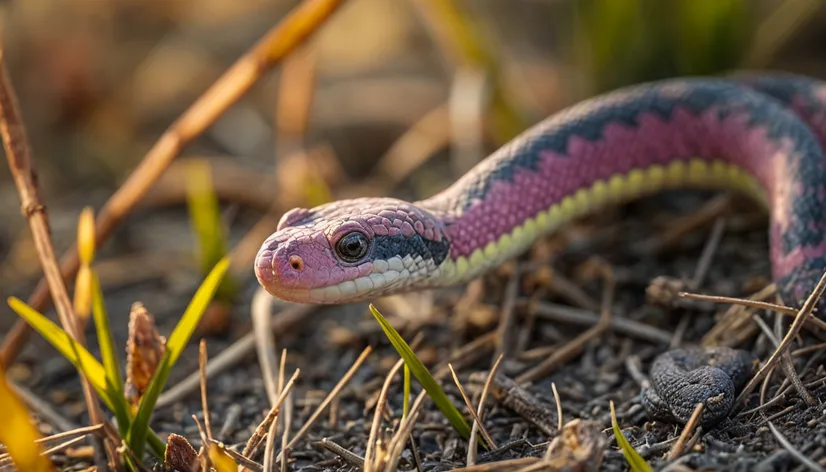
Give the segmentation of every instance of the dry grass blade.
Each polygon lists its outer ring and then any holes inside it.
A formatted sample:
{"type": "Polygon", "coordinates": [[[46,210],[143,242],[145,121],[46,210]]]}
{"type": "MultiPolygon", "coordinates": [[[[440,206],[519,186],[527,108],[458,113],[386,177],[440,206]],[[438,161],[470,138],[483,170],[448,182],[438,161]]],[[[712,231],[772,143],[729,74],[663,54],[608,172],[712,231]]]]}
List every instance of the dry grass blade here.
{"type": "MultiPolygon", "coordinates": [[[[558,322],[591,326],[599,323],[601,316],[590,311],[547,302],[535,301],[524,297],[519,303],[526,305],[540,317],[558,322]]],[[[610,326],[611,330],[619,334],[659,344],[669,345],[673,335],[669,332],[631,319],[612,317],[610,326]]]]}
{"type": "Polygon", "coordinates": [[[289,437],[293,414],[294,403],[292,395],[288,393],[284,405],[284,413],[280,416],[284,426],[283,431],[281,445],[281,453],[279,454],[280,464],[280,468],[282,472],[287,472],[287,466],[291,450],[291,446],[289,444],[289,437]]]}
{"type": "Polygon", "coordinates": [[[351,367],[330,392],[321,403],[313,414],[290,441],[281,451],[288,450],[294,446],[296,442],[302,438],[330,403],[340,392],[349,381],[364,362],[369,354],[373,351],[369,345],[362,352],[351,367]]]}
{"type": "Polygon", "coordinates": [[[673,446],[669,455],[668,460],[671,461],[675,460],[682,455],[688,440],[699,420],[705,405],[702,403],[698,403],[680,435],[678,440],[673,446]]]}
{"type": "Polygon", "coordinates": [[[553,381],[551,385],[552,386],[552,390],[557,410],[558,420],[558,430],[561,431],[563,427],[563,416],[561,402],[557,388],[555,383],[553,381]]]}
{"type": "Polygon", "coordinates": [[[397,465],[405,444],[408,438],[412,441],[411,432],[418,418],[423,401],[426,397],[426,392],[422,392],[417,398],[408,416],[403,419],[399,426],[398,430],[394,435],[389,444],[387,458],[387,466],[384,470],[393,471],[397,470],[397,465]]]}
{"type": "MultiPolygon", "coordinates": [[[[477,413],[474,409],[469,397],[467,395],[456,373],[451,364],[447,364],[450,370],[454,381],[471,415],[474,419],[474,422],[478,424],[484,439],[492,449],[496,449],[497,447],[487,431],[484,427],[477,413]]],[[[504,355],[500,354],[500,358],[504,355]]]]}
{"type": "Polygon", "coordinates": [[[513,459],[477,465],[461,468],[453,469],[454,472],[504,472],[514,470],[519,470],[524,467],[532,465],[542,460],[536,457],[524,457],[526,458],[513,459]]]}
{"type": "Polygon", "coordinates": [[[494,363],[489,373],[480,396],[478,410],[472,426],[469,442],[466,462],[468,467],[476,463],[477,451],[477,433],[480,427],[480,423],[483,417],[484,407],[492,382],[505,355],[501,354],[494,363]]]}
{"type": "Polygon", "coordinates": [[[95,433],[99,432],[103,428],[103,424],[99,424],[97,425],[89,426],[76,429],[55,434],[47,437],[41,438],[36,441],[38,443],[43,443],[51,441],[79,436],[84,436],[88,434],[95,433]]]}
{"type": "MultiPolygon", "coordinates": [[[[123,184],[110,198],[101,210],[97,221],[96,238],[99,246],[110,237],[113,231],[146,194],[178,154],[195,138],[216,122],[221,115],[242,96],[270,69],[319,29],[344,2],[344,0],[305,0],[296,7],[255,45],[241,57],[170,126],[147,153],[143,160],[123,184]]],[[[28,325],[19,321],[4,339],[2,358],[4,365],[9,365],[18,355],[30,333],[28,325]]],[[[64,278],[71,279],[79,269],[79,259],[76,249],[72,249],[64,256],[62,266],[64,278]]],[[[48,288],[41,282],[27,302],[37,310],[44,310],[49,300],[48,288]]],[[[38,210],[38,207],[28,207],[29,211],[38,210]]]]}
{"type": "Polygon", "coordinates": [[[196,424],[197,429],[203,446],[200,449],[198,454],[201,467],[201,470],[207,471],[212,469],[212,464],[209,457],[208,451],[210,443],[205,432],[203,427],[195,414],[191,415],[193,420],[196,424]]]}
{"type": "Polygon", "coordinates": [[[82,441],[85,437],[77,437],[72,439],[71,439],[50,448],[43,451],[42,454],[44,456],[48,456],[55,453],[66,449],[82,441]]]}
{"type": "Polygon", "coordinates": [[[199,346],[199,371],[201,375],[201,393],[202,409],[204,417],[204,426],[207,438],[211,441],[213,439],[210,416],[207,397],[207,385],[206,368],[208,355],[206,341],[205,339],[201,339],[199,346]]]}
{"type": "MultiPolygon", "coordinates": [[[[84,344],[83,334],[78,325],[64,280],[61,274],[52,242],[50,228],[45,203],[41,198],[37,175],[30,144],[17,101],[17,96],[6,66],[5,51],[0,49],[0,130],[10,170],[20,198],[22,211],[27,220],[48,287],[55,301],[55,306],[61,323],[68,334],[79,343],[84,344]]],[[[94,390],[78,369],[81,378],[83,395],[92,424],[100,423],[103,417],[94,390]]],[[[104,440],[104,445],[110,464],[114,464],[116,453],[114,444],[104,440]]],[[[18,319],[17,324],[29,328],[25,321],[18,319]]],[[[99,468],[103,467],[102,458],[97,458],[96,462],[99,468]]],[[[4,362],[3,366],[8,366],[9,362],[4,362]]]]}
{"type": "Polygon", "coordinates": [[[758,371],[743,389],[739,395],[735,402],[735,408],[742,404],[758,383],[777,362],[784,352],[786,352],[793,341],[798,334],[804,323],[810,315],[826,289],[826,272],[824,272],[816,286],[798,313],[780,344],[763,366],[758,371]]]}
{"type": "Polygon", "coordinates": [[[291,390],[294,383],[300,373],[300,369],[296,369],[293,375],[282,391],[279,397],[273,405],[264,419],[256,429],[248,441],[241,455],[249,458],[254,454],[262,439],[266,433],[270,428],[270,424],[273,424],[282,404],[291,390]]]}
{"type": "MultiPolygon", "coordinates": [[[[686,298],[703,301],[709,301],[721,303],[728,303],[747,307],[772,311],[789,316],[797,316],[799,310],[782,305],[754,300],[735,298],[730,297],[706,295],[693,293],[681,292],[678,296],[686,298]]],[[[816,317],[811,312],[805,321],[821,329],[826,330],[826,322],[816,317]]]]}
{"type": "Polygon", "coordinates": [[[548,374],[564,362],[579,354],[584,348],[587,342],[599,336],[611,327],[613,297],[615,292],[615,278],[611,267],[604,263],[598,262],[596,268],[604,278],[603,288],[601,314],[597,324],[579,335],[556,351],[545,360],[517,377],[515,382],[522,384],[536,380],[548,374]]]}
{"type": "Polygon", "coordinates": [[[393,378],[401,367],[404,365],[404,359],[399,359],[396,363],[390,370],[386,376],[376,404],[365,456],[365,472],[369,472],[377,466],[376,462],[384,462],[376,456],[376,444],[379,430],[381,423],[382,415],[386,402],[388,391],[393,378]]]}
{"type": "Polygon", "coordinates": [[[271,421],[268,432],[265,448],[263,466],[263,472],[273,472],[274,468],[274,452],[276,431],[278,423],[277,421],[271,421]]]}

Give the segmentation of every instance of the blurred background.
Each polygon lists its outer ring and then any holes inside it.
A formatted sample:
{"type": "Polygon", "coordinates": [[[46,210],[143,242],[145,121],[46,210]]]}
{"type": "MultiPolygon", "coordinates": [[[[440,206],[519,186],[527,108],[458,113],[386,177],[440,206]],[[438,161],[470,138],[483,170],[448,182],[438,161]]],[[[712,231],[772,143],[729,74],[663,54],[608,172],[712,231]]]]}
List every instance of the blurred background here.
{"type": "MultiPolygon", "coordinates": [[[[277,217],[286,209],[353,195],[391,195],[421,199],[445,187],[481,159],[521,131],[563,107],[612,88],[672,76],[725,73],[735,69],[776,69],[826,78],[826,1],[808,0],[348,0],[315,37],[262,79],[206,132],[189,145],[98,256],[98,262],[109,301],[118,299],[118,289],[130,287],[121,304],[110,308],[114,316],[126,316],[130,302],[141,298],[157,313],[184,305],[201,275],[197,270],[197,244],[186,209],[187,163],[210,163],[232,249],[269,210],[277,217]],[[136,285],[153,290],[146,298],[133,290],[136,285]],[[171,300],[165,306],[158,288],[171,300]]],[[[299,2],[289,0],[27,0],[0,3],[5,56],[19,96],[60,254],[74,242],[77,217],[86,204],[98,210],[138,164],[159,136],[237,59],[299,2]]],[[[41,273],[15,188],[5,165],[0,166],[0,280],[4,295],[27,297],[41,273]]],[[[253,285],[250,259],[237,264],[248,294],[253,285]]],[[[7,308],[0,306],[0,332],[5,333],[17,317],[7,308]]]]}

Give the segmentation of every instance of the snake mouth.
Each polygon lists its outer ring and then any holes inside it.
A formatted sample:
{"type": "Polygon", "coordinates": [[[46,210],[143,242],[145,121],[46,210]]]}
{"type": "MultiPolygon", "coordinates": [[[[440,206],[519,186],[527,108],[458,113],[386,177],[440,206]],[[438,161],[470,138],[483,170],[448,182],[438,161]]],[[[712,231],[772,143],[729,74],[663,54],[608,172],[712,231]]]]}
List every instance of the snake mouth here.
{"type": "Polygon", "coordinates": [[[368,273],[351,279],[328,285],[315,287],[291,287],[286,285],[284,281],[279,279],[278,271],[273,266],[273,251],[262,250],[256,261],[255,272],[261,286],[272,295],[287,302],[322,304],[336,304],[362,301],[383,296],[390,292],[413,284],[421,274],[438,269],[432,268],[432,262],[424,262],[421,257],[413,258],[409,256],[403,258],[395,257],[385,261],[381,260],[373,261],[368,273]]]}
{"type": "Polygon", "coordinates": [[[262,248],[256,257],[254,267],[254,271],[257,279],[262,286],[269,291],[270,287],[278,285],[278,277],[274,265],[274,251],[268,248],[262,248]]]}
{"type": "Polygon", "coordinates": [[[380,274],[374,273],[366,276],[328,286],[309,289],[287,288],[276,283],[268,284],[261,284],[268,293],[284,301],[296,303],[323,304],[338,304],[344,302],[356,302],[375,297],[380,296],[390,288],[387,280],[380,274]]]}

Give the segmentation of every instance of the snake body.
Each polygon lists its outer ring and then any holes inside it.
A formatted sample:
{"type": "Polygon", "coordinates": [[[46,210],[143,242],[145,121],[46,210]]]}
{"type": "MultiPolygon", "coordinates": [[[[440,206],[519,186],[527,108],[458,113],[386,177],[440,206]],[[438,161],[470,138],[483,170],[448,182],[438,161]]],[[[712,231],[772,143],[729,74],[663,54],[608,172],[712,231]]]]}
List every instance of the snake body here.
{"type": "MultiPolygon", "coordinates": [[[[769,234],[773,279],[785,304],[799,304],[811,293],[826,267],[826,83],[798,75],[741,75],[730,79],[702,78],[673,79],[628,87],[579,103],[544,120],[492,154],[447,189],[423,201],[410,202],[389,198],[364,198],[339,201],[310,209],[298,208],[287,212],[259,250],[254,267],[259,283],[274,296],[293,302],[342,303],[413,290],[440,287],[466,282],[524,251],[540,236],[546,235],[573,219],[612,205],[667,189],[694,188],[742,190],[769,209],[769,234]]],[[[651,387],[642,391],[642,403],[653,418],[685,422],[699,402],[705,403],[702,424],[714,424],[729,415],[735,395],[752,368],[744,351],[691,349],[675,349],[660,355],[651,368],[651,387]]]]}
{"type": "Polygon", "coordinates": [[[391,198],[364,198],[339,201],[312,208],[298,208],[287,212],[259,250],[254,267],[259,283],[273,296],[292,302],[342,303],[407,291],[465,283],[524,251],[536,240],[574,219],[604,207],[672,188],[739,189],[767,207],[770,214],[770,253],[773,277],[785,304],[798,304],[808,296],[826,267],[826,83],[799,75],[739,75],[731,78],[681,78],[636,85],[583,101],[542,121],[493,153],[444,191],[422,201],[408,202],[391,198]]]}

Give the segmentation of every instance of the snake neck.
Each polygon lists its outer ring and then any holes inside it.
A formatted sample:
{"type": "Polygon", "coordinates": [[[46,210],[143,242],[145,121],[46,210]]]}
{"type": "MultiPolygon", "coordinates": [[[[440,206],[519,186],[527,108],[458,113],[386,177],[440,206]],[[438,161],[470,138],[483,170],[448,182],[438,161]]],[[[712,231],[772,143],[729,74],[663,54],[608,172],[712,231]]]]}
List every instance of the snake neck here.
{"type": "MultiPolygon", "coordinates": [[[[550,234],[566,222],[593,212],[606,205],[614,205],[667,189],[682,188],[731,189],[741,191],[764,203],[771,211],[772,260],[775,279],[794,284],[795,273],[826,265],[826,169],[817,134],[778,101],[729,81],[696,79],[668,81],[629,88],[582,103],[549,118],[488,157],[449,188],[420,204],[443,222],[445,234],[450,241],[450,253],[440,267],[440,274],[429,281],[430,285],[446,285],[468,281],[524,251],[539,236],[550,234]]],[[[826,137],[825,126],[815,131],[826,137]]],[[[793,94],[786,97],[791,102],[800,98],[793,94]]]]}

